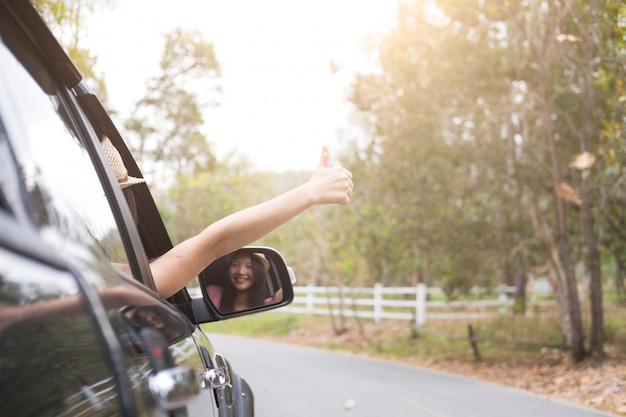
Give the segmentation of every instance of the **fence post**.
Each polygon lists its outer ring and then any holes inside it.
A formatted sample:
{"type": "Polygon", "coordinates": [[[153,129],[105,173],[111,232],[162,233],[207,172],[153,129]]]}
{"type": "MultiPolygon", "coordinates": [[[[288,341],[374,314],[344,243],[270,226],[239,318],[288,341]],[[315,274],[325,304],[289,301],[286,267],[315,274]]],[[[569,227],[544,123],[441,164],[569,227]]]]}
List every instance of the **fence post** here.
{"type": "Polygon", "coordinates": [[[314,311],[314,293],[312,284],[308,284],[306,287],[306,310],[308,314],[312,314],[314,311]]]}
{"type": "Polygon", "coordinates": [[[374,323],[380,323],[382,316],[382,285],[377,282],[374,286],[374,312],[374,323]]]}
{"type": "Polygon", "coordinates": [[[498,287],[498,292],[499,314],[502,315],[506,314],[508,299],[505,287],[501,285],[499,286],[498,287]]]}
{"type": "Polygon", "coordinates": [[[416,326],[419,327],[424,325],[426,320],[426,302],[427,288],[426,284],[422,283],[418,283],[416,286],[416,326]]]}

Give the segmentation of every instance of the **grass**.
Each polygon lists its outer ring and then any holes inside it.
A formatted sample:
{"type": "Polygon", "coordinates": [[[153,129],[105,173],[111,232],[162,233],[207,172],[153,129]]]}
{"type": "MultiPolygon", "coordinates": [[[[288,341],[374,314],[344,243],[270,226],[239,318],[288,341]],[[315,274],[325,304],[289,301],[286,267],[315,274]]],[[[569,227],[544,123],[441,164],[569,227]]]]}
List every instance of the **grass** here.
{"type": "Polygon", "coordinates": [[[292,314],[270,313],[265,314],[258,314],[231,319],[229,320],[216,322],[203,325],[203,329],[208,332],[220,333],[238,335],[252,337],[268,337],[285,336],[304,327],[309,319],[305,316],[292,314]]]}
{"type": "MultiPolygon", "coordinates": [[[[251,337],[260,337],[311,345],[321,348],[396,358],[402,358],[412,356],[426,356],[436,360],[467,357],[471,361],[466,326],[452,323],[441,323],[435,328],[423,329],[416,332],[408,323],[388,323],[376,324],[369,322],[359,323],[352,319],[346,319],[344,326],[344,332],[340,335],[334,335],[330,318],[321,316],[310,316],[281,313],[269,313],[271,314],[253,315],[205,325],[204,329],[209,332],[225,333],[251,337]]],[[[494,357],[493,351],[502,351],[502,347],[486,341],[480,343],[480,349],[485,351],[485,357],[494,357]]],[[[481,323],[476,336],[481,337],[490,332],[491,325],[481,323]]],[[[495,326],[502,327],[503,323],[495,326]]]]}
{"type": "MultiPolygon", "coordinates": [[[[385,322],[377,324],[368,321],[345,318],[342,332],[335,332],[330,318],[325,316],[310,316],[276,312],[241,317],[220,322],[206,324],[202,327],[208,332],[232,334],[250,337],[259,337],[335,350],[339,350],[397,359],[420,356],[435,360],[452,359],[473,362],[476,358],[468,337],[469,325],[471,325],[481,359],[488,363],[499,363],[518,360],[527,360],[549,350],[562,349],[562,337],[558,318],[553,316],[537,316],[530,314],[523,316],[501,316],[494,319],[475,320],[471,322],[449,321],[430,322],[425,328],[414,329],[406,322],[385,322]]],[[[620,356],[626,357],[626,315],[623,308],[608,311],[605,317],[605,333],[608,350],[620,356]]]]}

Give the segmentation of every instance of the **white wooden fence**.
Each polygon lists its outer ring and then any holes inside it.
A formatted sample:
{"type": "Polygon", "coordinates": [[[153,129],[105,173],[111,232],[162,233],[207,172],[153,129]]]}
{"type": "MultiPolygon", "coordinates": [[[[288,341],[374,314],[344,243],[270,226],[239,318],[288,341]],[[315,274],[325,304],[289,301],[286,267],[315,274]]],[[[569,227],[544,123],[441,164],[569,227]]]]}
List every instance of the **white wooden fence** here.
{"type": "MultiPolygon", "coordinates": [[[[340,315],[370,319],[377,323],[385,319],[414,321],[417,326],[425,325],[427,319],[461,319],[490,317],[499,314],[504,314],[512,308],[515,301],[510,295],[516,288],[502,286],[497,289],[495,298],[491,299],[460,301],[430,301],[428,295],[442,294],[442,290],[438,288],[430,288],[423,284],[418,284],[414,287],[387,287],[378,284],[370,288],[295,286],[293,303],[279,311],[301,314],[326,315],[340,315]]],[[[554,305],[552,301],[536,301],[537,293],[545,293],[545,290],[537,290],[528,294],[529,305],[536,306],[554,305]]],[[[476,288],[475,293],[481,291],[476,288]]]]}
{"type": "MultiPolygon", "coordinates": [[[[495,296],[488,299],[447,301],[437,300],[443,292],[440,288],[428,287],[424,284],[418,284],[414,287],[384,287],[379,283],[371,287],[332,287],[294,286],[294,299],[291,304],[276,311],[300,314],[323,315],[331,315],[369,319],[378,323],[385,319],[413,321],[417,326],[423,326],[427,320],[484,318],[509,313],[515,301],[512,296],[515,287],[501,286],[496,289],[495,296]]],[[[555,305],[553,301],[538,301],[537,295],[551,293],[547,285],[540,285],[527,289],[527,308],[548,307],[555,305]]],[[[201,297],[200,289],[191,287],[188,291],[192,297],[201,297]]],[[[473,289],[472,293],[485,293],[484,289],[473,289]]]]}

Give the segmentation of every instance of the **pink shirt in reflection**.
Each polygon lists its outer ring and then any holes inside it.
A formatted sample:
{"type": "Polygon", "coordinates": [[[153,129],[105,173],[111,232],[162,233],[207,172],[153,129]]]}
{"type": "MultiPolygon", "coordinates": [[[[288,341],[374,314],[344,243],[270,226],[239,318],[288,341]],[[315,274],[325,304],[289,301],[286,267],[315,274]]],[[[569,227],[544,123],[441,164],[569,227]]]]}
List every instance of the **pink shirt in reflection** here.
{"type": "MultiPolygon", "coordinates": [[[[219,309],[221,308],[221,303],[224,291],[224,287],[216,285],[210,285],[206,287],[207,293],[214,305],[219,309]]],[[[270,304],[272,301],[272,296],[264,299],[263,303],[266,305],[270,304]]],[[[248,306],[251,307],[257,307],[255,306],[248,306]]]]}

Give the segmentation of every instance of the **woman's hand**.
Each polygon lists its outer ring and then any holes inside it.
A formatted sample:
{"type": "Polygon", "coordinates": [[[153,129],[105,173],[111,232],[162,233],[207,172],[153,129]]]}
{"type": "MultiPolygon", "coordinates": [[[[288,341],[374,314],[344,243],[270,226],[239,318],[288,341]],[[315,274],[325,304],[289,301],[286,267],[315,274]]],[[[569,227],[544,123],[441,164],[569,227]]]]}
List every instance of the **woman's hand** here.
{"type": "Polygon", "coordinates": [[[318,167],[306,185],[310,187],[317,204],[345,204],[349,203],[352,196],[353,188],[352,175],[350,171],[342,167],[337,166],[329,167],[329,152],[328,148],[324,145],[318,167]]]}

